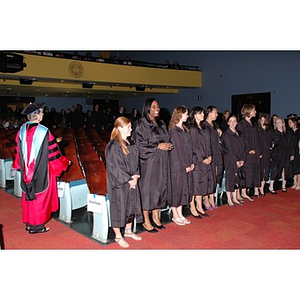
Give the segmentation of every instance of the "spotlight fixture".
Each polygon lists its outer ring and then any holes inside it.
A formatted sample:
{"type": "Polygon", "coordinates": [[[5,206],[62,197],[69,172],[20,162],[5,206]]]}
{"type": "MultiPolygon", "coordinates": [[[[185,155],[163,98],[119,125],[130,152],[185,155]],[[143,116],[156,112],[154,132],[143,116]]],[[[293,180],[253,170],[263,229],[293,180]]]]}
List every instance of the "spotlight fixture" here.
{"type": "Polygon", "coordinates": [[[30,85],[34,82],[33,81],[32,79],[24,78],[20,78],[19,80],[20,84],[30,85]]]}
{"type": "Polygon", "coordinates": [[[145,91],[145,86],[143,85],[137,85],[136,87],[136,91],[145,91]]]}
{"type": "Polygon", "coordinates": [[[93,88],[93,83],[82,83],[82,87],[85,88],[93,88]]]}
{"type": "Polygon", "coordinates": [[[23,70],[26,65],[23,61],[23,59],[24,59],[22,55],[15,54],[10,52],[0,52],[0,72],[7,73],[15,73],[23,70]]]}

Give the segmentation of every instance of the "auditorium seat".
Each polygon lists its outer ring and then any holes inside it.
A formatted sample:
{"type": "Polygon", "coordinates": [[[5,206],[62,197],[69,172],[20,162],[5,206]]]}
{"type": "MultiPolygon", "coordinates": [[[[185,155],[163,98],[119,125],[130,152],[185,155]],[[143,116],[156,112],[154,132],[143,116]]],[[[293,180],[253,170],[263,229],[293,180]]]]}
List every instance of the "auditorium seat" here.
{"type": "Polygon", "coordinates": [[[14,179],[14,175],[12,172],[12,165],[13,159],[14,147],[6,147],[4,148],[0,148],[0,187],[5,188],[6,186],[7,181],[15,180],[14,179]]]}
{"type": "Polygon", "coordinates": [[[86,175],[86,179],[90,192],[90,193],[100,195],[107,195],[106,170],[104,163],[98,160],[99,161],[87,161],[83,162],[83,168],[86,175]]]}

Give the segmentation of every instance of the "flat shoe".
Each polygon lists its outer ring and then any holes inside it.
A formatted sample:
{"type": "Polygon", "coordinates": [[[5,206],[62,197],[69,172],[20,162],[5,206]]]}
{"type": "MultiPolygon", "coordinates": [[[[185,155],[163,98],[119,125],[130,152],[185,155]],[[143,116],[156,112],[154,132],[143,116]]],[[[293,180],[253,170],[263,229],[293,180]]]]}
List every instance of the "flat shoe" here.
{"type": "Polygon", "coordinates": [[[38,230],[28,230],[29,234],[44,233],[49,231],[51,229],[47,227],[43,227],[42,229],[38,230]]]}
{"type": "Polygon", "coordinates": [[[182,226],[186,224],[179,218],[180,219],[176,219],[172,218],[172,221],[176,223],[176,224],[182,226]]]}
{"type": "Polygon", "coordinates": [[[243,206],[244,204],[244,202],[239,202],[241,201],[237,202],[232,202],[235,204],[240,205],[238,206],[243,206]]]}
{"type": "Polygon", "coordinates": [[[184,222],[185,224],[189,224],[192,222],[190,221],[184,217],[181,218],[182,222],[184,222]]]}
{"type": "Polygon", "coordinates": [[[116,242],[118,243],[120,247],[124,248],[128,248],[129,246],[129,245],[125,240],[124,238],[115,238],[115,242],[116,242]]]}
{"type": "Polygon", "coordinates": [[[138,241],[143,240],[141,239],[143,238],[138,235],[132,232],[128,233],[126,233],[125,232],[124,237],[131,238],[134,240],[138,241]]]}

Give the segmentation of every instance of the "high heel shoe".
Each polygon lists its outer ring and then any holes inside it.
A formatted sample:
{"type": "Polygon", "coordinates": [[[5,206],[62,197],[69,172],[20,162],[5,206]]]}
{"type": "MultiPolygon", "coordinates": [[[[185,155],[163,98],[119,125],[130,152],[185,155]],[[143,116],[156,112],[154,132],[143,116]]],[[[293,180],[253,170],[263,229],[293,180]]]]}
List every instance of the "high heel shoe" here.
{"type": "Polygon", "coordinates": [[[191,211],[191,215],[195,218],[199,219],[203,219],[202,218],[200,214],[198,215],[194,215],[191,211]]]}
{"type": "Polygon", "coordinates": [[[210,210],[210,211],[214,209],[210,206],[207,206],[203,203],[206,210],[210,210]]]}
{"type": "Polygon", "coordinates": [[[154,228],[155,227],[161,230],[167,229],[161,224],[162,225],[158,225],[153,221],[154,228]]]}
{"type": "Polygon", "coordinates": [[[233,204],[227,203],[229,207],[234,207],[236,206],[232,203],[233,204]]]}
{"type": "Polygon", "coordinates": [[[204,212],[205,213],[201,213],[196,207],[197,212],[201,215],[199,216],[208,217],[210,216],[208,214],[204,212]]]}
{"type": "Polygon", "coordinates": [[[150,230],[149,230],[142,225],[142,226],[145,230],[146,231],[150,233],[157,233],[158,231],[158,230],[154,228],[150,230]]]}
{"type": "Polygon", "coordinates": [[[270,190],[269,188],[269,192],[274,195],[278,193],[277,192],[273,190],[270,190]]]}
{"type": "Polygon", "coordinates": [[[264,198],[266,195],[266,193],[261,193],[261,191],[259,191],[259,195],[263,196],[264,198]]]}

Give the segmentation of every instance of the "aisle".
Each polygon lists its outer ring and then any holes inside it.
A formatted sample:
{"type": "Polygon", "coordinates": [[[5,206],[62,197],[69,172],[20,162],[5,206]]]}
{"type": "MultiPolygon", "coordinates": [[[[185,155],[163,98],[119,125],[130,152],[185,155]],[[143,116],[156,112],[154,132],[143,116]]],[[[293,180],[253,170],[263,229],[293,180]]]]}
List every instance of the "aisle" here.
{"type": "MultiPolygon", "coordinates": [[[[172,222],[166,225],[166,230],[161,230],[155,234],[144,232],[140,233],[144,241],[136,241],[129,239],[130,249],[254,249],[300,249],[300,203],[299,198],[300,192],[288,188],[288,193],[284,194],[279,191],[277,195],[268,194],[252,202],[247,201],[244,206],[237,206],[233,208],[223,205],[219,209],[209,212],[210,218],[196,219],[190,216],[191,225],[179,226],[172,222]]],[[[4,249],[98,249],[107,250],[120,248],[115,242],[104,246],[100,243],[75,231],[63,223],[53,219],[47,224],[51,229],[48,233],[42,234],[30,235],[24,230],[24,226],[21,221],[21,209],[20,200],[0,189],[0,223],[2,225],[4,249]]]]}

